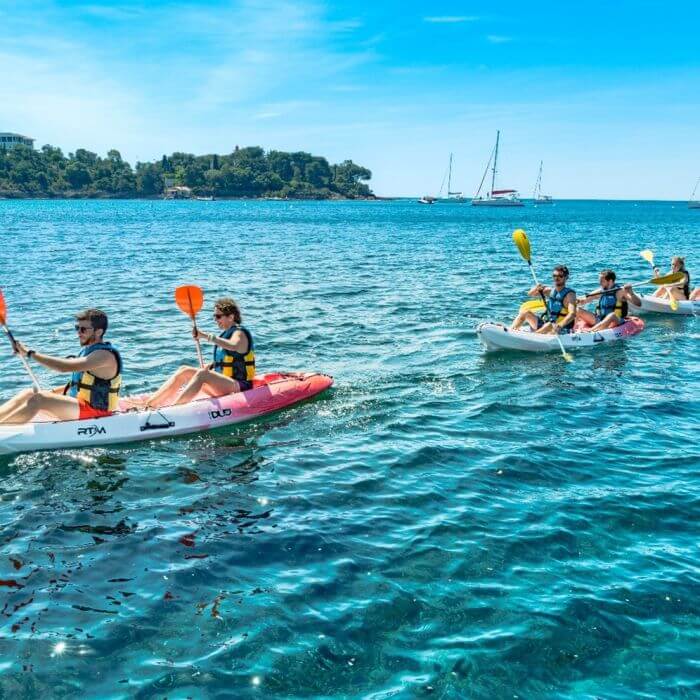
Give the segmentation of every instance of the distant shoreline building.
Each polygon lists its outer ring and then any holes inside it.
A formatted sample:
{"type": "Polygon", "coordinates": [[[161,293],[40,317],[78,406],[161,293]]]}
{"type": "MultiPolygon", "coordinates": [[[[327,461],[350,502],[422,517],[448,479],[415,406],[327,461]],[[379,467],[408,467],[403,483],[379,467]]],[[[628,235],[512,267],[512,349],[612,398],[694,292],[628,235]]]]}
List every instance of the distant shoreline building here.
{"type": "Polygon", "coordinates": [[[23,145],[32,148],[34,143],[35,139],[18,134],[9,132],[0,132],[0,149],[9,150],[18,145],[23,145]]]}

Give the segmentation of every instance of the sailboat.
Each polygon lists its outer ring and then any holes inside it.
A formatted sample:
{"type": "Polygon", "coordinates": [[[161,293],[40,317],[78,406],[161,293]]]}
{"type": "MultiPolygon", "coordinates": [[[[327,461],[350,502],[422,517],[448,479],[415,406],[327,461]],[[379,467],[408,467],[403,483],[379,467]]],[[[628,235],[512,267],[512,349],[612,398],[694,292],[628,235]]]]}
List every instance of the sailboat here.
{"type": "Polygon", "coordinates": [[[538,175],[533,195],[533,198],[535,206],[542,205],[553,204],[553,200],[551,196],[542,194],[541,189],[542,172],[543,166],[543,161],[541,161],[538,175]]]}
{"type": "Polygon", "coordinates": [[[696,183],[696,184],[690,199],[687,206],[691,209],[700,209],[700,200],[696,199],[696,192],[700,183],[700,177],[696,183]]]}
{"type": "MultiPolygon", "coordinates": [[[[443,203],[464,203],[468,200],[463,196],[461,191],[452,191],[451,188],[452,166],[453,160],[453,154],[450,152],[448,172],[447,197],[438,200],[443,203]]],[[[442,186],[440,191],[442,193],[442,186]]],[[[443,180],[443,186],[444,184],[444,178],[443,180]]]]}
{"type": "Polygon", "coordinates": [[[517,191],[513,189],[495,189],[495,182],[497,170],[497,163],[500,135],[500,131],[497,131],[497,137],[495,146],[487,165],[478,190],[474,198],[471,203],[474,206],[480,206],[503,207],[524,206],[517,191]],[[490,189],[484,197],[480,196],[481,190],[492,163],[493,163],[490,189]]]}

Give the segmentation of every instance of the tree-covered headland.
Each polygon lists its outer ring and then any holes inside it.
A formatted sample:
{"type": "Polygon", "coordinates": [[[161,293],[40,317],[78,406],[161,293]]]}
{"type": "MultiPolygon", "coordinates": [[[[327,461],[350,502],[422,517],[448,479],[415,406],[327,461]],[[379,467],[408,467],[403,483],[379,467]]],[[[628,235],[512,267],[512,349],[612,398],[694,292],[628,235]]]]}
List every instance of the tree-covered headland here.
{"type": "Polygon", "coordinates": [[[259,147],[236,148],[232,153],[224,155],[215,154],[199,156],[178,152],[154,162],[137,162],[135,168],[123,160],[118,150],[110,150],[104,158],[82,148],[65,156],[59,147],[45,145],[39,151],[22,145],[7,151],[0,149],[0,197],[11,198],[33,197],[74,198],[106,197],[113,198],[141,198],[161,196],[168,185],[189,187],[195,196],[309,198],[320,199],[373,197],[367,182],[371,177],[371,171],[348,160],[331,166],[325,158],[302,152],[265,151],[259,147]]]}

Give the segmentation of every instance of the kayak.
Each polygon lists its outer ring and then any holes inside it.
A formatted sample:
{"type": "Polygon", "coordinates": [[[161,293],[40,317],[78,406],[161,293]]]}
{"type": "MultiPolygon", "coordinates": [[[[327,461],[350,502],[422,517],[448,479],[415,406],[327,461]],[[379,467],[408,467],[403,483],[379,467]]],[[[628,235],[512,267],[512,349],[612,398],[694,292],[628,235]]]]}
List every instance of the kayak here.
{"type": "Polygon", "coordinates": [[[691,301],[687,300],[679,300],[677,310],[671,308],[670,300],[667,298],[656,297],[649,295],[641,296],[642,305],[639,307],[630,303],[628,308],[636,313],[643,312],[648,312],[689,316],[696,315],[700,315],[700,300],[691,301]]]}
{"type": "MultiPolygon", "coordinates": [[[[479,338],[487,352],[503,350],[516,350],[532,352],[550,352],[561,351],[555,335],[536,334],[528,329],[514,331],[500,324],[487,322],[479,325],[476,331],[479,338]]],[[[636,317],[629,317],[626,322],[616,327],[597,332],[590,332],[589,327],[578,321],[572,334],[560,334],[563,347],[568,350],[606,345],[611,342],[620,341],[640,333],[644,328],[644,322],[636,317]]]]}
{"type": "Polygon", "coordinates": [[[120,404],[121,411],[104,418],[67,421],[56,421],[40,414],[34,422],[22,424],[0,424],[0,454],[67,448],[81,448],[149,440],[206,431],[258,418],[299,403],[328,389],[334,383],[331,376],[315,373],[271,373],[255,377],[250,390],[214,398],[203,395],[186,404],[147,410],[129,408],[136,397],[121,399],[120,404]]]}

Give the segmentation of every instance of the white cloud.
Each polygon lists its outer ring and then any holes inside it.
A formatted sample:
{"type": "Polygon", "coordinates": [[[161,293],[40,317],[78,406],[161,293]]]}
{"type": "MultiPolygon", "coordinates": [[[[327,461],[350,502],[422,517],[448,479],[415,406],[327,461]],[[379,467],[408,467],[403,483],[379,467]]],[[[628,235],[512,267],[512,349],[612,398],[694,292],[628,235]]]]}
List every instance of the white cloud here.
{"type": "Polygon", "coordinates": [[[429,23],[440,23],[449,24],[471,22],[478,21],[479,18],[475,16],[427,16],[422,19],[429,23]]]}

